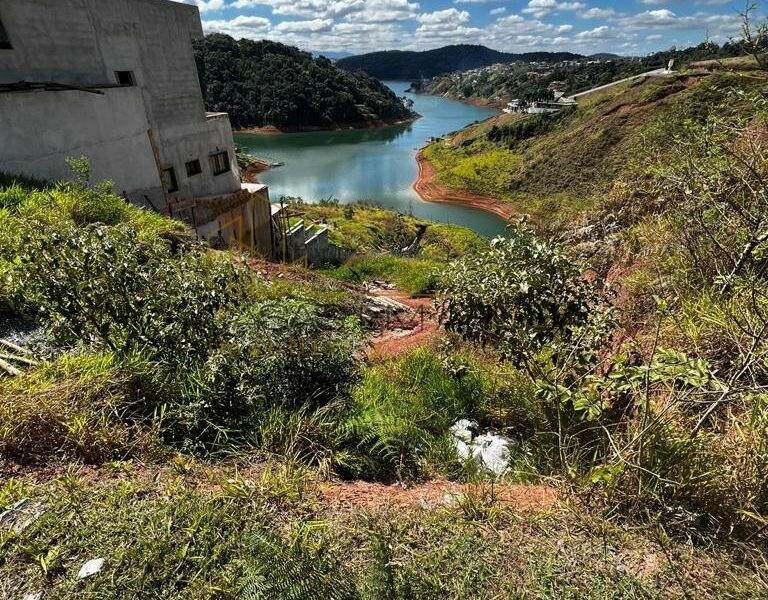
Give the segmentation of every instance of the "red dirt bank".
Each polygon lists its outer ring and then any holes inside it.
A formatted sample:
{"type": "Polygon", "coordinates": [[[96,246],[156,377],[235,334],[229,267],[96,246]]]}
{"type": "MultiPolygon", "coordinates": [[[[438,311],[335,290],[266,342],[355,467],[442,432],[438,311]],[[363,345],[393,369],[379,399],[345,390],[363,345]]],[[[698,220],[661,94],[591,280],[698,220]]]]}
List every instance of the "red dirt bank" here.
{"type": "Polygon", "coordinates": [[[417,152],[416,158],[419,168],[418,178],[412,187],[424,201],[430,202],[451,204],[480,209],[498,216],[507,221],[511,220],[517,213],[513,206],[508,203],[495,198],[480,195],[464,190],[453,190],[441,185],[437,181],[435,168],[423,154],[423,148],[417,152]]]}

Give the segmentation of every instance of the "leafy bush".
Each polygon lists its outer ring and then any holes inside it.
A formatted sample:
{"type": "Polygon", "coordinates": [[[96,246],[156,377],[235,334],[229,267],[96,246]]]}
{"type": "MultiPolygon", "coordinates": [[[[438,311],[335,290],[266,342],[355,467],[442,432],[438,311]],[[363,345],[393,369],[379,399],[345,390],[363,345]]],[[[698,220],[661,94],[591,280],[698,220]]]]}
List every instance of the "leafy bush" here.
{"type": "Polygon", "coordinates": [[[192,246],[185,252],[175,255],[170,243],[160,239],[138,244],[136,230],[128,226],[109,227],[94,225],[83,227],[28,229],[24,238],[19,270],[14,279],[17,291],[48,327],[55,342],[71,346],[79,343],[104,348],[124,356],[136,352],[144,352],[154,360],[180,365],[204,357],[207,349],[220,335],[221,327],[216,320],[217,313],[234,302],[227,290],[242,274],[234,263],[210,254],[201,246],[192,246]]]}
{"type": "Polygon", "coordinates": [[[546,346],[554,347],[559,343],[568,345],[579,327],[587,323],[592,309],[599,299],[596,285],[583,277],[577,264],[559,247],[536,236],[530,229],[520,227],[510,230],[509,239],[496,238],[489,249],[452,263],[442,274],[444,285],[442,290],[441,319],[448,330],[459,334],[466,339],[498,347],[502,355],[520,364],[530,360],[546,346]]]}
{"type": "Polygon", "coordinates": [[[197,449],[191,442],[212,443],[230,437],[245,438],[270,450],[267,443],[273,440],[262,426],[265,421],[287,429],[279,437],[285,439],[291,435],[289,422],[294,411],[305,412],[310,419],[315,410],[342,396],[357,374],[355,354],[359,336],[358,325],[352,320],[338,321],[322,316],[317,306],[304,300],[254,298],[248,305],[229,313],[215,345],[206,347],[210,353],[204,363],[199,363],[187,376],[176,379],[164,393],[175,400],[167,407],[168,435],[171,439],[187,442],[189,449],[197,449]]]}

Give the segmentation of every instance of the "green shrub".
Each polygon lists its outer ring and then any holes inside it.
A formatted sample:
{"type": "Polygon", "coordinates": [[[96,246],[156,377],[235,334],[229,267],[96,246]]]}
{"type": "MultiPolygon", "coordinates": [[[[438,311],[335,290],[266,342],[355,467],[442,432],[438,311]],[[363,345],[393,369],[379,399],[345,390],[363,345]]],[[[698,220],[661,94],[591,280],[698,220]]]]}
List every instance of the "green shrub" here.
{"type": "Polygon", "coordinates": [[[209,254],[203,246],[194,246],[176,255],[169,243],[159,239],[137,244],[137,230],[127,226],[111,227],[91,225],[86,227],[52,228],[30,228],[24,238],[19,270],[16,275],[15,286],[29,308],[37,311],[39,318],[49,329],[54,342],[64,345],[86,344],[106,349],[122,355],[143,351],[153,360],[181,364],[205,357],[207,348],[219,339],[221,328],[216,319],[218,312],[234,302],[227,288],[243,276],[242,268],[227,258],[209,254]]]}
{"type": "Polygon", "coordinates": [[[254,442],[270,451],[266,422],[286,429],[276,437],[289,438],[293,411],[305,412],[308,419],[319,408],[344,394],[357,375],[356,346],[360,335],[355,320],[338,320],[323,316],[317,306],[307,301],[287,298],[255,298],[239,310],[229,312],[214,345],[205,347],[209,353],[204,363],[200,362],[188,373],[169,381],[163,395],[171,398],[166,406],[167,438],[186,444],[189,449],[200,450],[207,444],[220,443],[226,439],[254,442]]]}
{"type": "Polygon", "coordinates": [[[503,356],[520,363],[530,360],[546,346],[552,346],[559,341],[567,345],[578,328],[586,324],[599,297],[596,286],[582,277],[579,267],[559,246],[537,237],[529,228],[511,229],[509,239],[496,238],[488,250],[452,263],[441,276],[444,283],[441,316],[447,330],[456,332],[466,339],[496,346],[503,356]]]}

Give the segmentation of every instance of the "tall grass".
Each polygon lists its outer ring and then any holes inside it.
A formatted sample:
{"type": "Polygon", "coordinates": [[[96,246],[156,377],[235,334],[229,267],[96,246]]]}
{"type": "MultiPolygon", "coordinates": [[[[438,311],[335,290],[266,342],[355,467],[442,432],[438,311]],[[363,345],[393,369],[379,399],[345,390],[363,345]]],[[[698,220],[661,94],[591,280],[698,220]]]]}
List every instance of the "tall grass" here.
{"type": "Polygon", "coordinates": [[[149,367],[132,358],[130,365],[122,364],[112,355],[82,354],[77,356],[64,355],[16,378],[0,381],[0,454],[24,461],[61,457],[96,462],[127,458],[138,455],[149,457],[158,453],[160,446],[158,430],[142,421],[141,399],[136,392],[136,373],[149,367]]]}

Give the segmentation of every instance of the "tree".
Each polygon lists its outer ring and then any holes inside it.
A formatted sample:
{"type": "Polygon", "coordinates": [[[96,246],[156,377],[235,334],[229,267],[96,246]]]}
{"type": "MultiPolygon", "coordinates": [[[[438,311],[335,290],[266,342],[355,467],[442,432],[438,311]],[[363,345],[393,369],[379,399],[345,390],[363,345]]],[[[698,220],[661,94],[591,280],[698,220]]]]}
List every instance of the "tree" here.
{"type": "Polygon", "coordinates": [[[742,23],[741,28],[741,33],[745,49],[750,55],[754,57],[759,67],[764,70],[768,70],[768,23],[764,22],[760,23],[755,23],[754,14],[757,9],[757,4],[748,2],[745,6],[744,10],[740,15],[742,23]]]}

